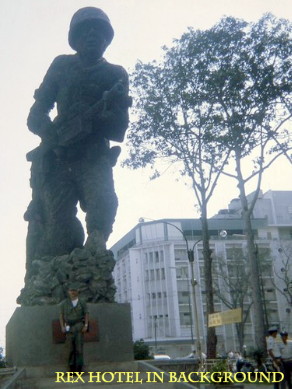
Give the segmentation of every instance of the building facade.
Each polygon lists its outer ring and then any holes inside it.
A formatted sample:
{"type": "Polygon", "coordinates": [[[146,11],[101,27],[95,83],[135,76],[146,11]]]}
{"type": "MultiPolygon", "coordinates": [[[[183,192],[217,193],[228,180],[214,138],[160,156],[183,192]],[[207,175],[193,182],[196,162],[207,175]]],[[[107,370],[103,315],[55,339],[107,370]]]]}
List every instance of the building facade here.
{"type": "MultiPolygon", "coordinates": [[[[165,352],[173,357],[184,356],[197,346],[198,336],[204,349],[207,326],[204,275],[204,268],[201,237],[201,225],[199,219],[164,219],[153,221],[142,221],[131,230],[111,248],[117,261],[114,272],[114,277],[117,289],[116,302],[130,302],[132,310],[133,340],[143,339],[150,345],[153,352],[165,352]],[[193,270],[198,285],[191,287],[191,264],[188,258],[188,249],[193,249],[195,258],[193,270]]],[[[239,350],[243,343],[251,347],[254,343],[254,336],[252,306],[250,297],[249,272],[246,257],[246,243],[240,211],[239,203],[237,199],[231,201],[228,209],[222,210],[209,221],[210,242],[212,251],[215,311],[219,312],[239,307],[243,308],[244,326],[243,330],[237,323],[216,327],[218,353],[223,354],[231,350],[239,350]]],[[[262,301],[264,305],[266,325],[278,325],[282,328],[292,331],[291,315],[292,277],[291,271],[292,253],[292,192],[270,192],[260,195],[254,211],[253,228],[256,239],[261,278],[262,301]]]]}

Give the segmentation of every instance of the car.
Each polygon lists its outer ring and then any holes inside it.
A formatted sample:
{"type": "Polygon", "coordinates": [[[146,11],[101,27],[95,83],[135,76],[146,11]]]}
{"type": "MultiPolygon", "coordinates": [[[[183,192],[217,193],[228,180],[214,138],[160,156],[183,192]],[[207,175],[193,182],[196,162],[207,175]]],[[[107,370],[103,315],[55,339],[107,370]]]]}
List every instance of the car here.
{"type": "Polygon", "coordinates": [[[165,354],[154,354],[154,360],[170,360],[171,358],[169,355],[165,354]]]}

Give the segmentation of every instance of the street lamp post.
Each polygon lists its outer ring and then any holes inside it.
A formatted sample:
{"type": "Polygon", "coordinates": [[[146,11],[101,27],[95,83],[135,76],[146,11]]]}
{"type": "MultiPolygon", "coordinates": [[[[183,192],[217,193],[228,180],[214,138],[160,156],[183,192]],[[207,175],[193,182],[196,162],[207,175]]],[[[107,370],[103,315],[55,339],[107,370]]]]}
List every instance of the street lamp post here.
{"type": "Polygon", "coordinates": [[[155,353],[157,353],[157,317],[155,314],[154,319],[154,325],[155,341],[155,353]]]}
{"type": "Polygon", "coordinates": [[[269,326],[267,311],[267,308],[265,296],[264,287],[262,275],[262,271],[259,256],[259,252],[258,245],[259,244],[255,243],[255,247],[256,265],[258,270],[260,286],[261,296],[263,306],[264,316],[264,324],[266,331],[268,330],[269,326]]]}
{"type": "MultiPolygon", "coordinates": [[[[163,220],[162,222],[175,228],[181,233],[185,241],[187,250],[188,259],[190,264],[191,270],[191,281],[193,300],[192,307],[193,305],[193,311],[196,327],[196,335],[197,341],[196,346],[198,354],[201,359],[202,355],[202,349],[201,345],[200,332],[198,312],[196,297],[196,285],[198,285],[197,281],[194,277],[194,252],[196,245],[203,239],[199,239],[199,240],[195,242],[192,249],[189,249],[189,243],[184,233],[180,228],[173,224],[169,222],[167,222],[163,220]]],[[[156,220],[148,218],[142,218],[142,217],[138,219],[140,223],[147,219],[152,221],[156,221],[156,220]]]]}

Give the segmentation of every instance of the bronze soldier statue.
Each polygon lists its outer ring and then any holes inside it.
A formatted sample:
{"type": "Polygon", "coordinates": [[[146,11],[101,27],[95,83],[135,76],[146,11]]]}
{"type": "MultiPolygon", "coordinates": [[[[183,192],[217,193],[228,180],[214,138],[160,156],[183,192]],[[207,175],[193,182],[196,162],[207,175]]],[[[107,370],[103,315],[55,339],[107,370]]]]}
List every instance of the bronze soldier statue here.
{"type": "Polygon", "coordinates": [[[102,57],[113,38],[114,32],[109,19],[103,11],[94,7],[85,7],[74,13],[69,30],[69,44],[77,53],[72,55],[61,55],[55,58],[48,70],[40,86],[34,93],[35,101],[30,111],[27,122],[29,130],[41,138],[41,145],[27,154],[27,159],[32,162],[31,173],[32,200],[24,216],[29,223],[27,239],[27,268],[26,281],[30,276],[31,264],[33,260],[48,256],[60,256],[70,253],[73,249],[83,247],[84,235],[82,225],[76,216],[78,203],[86,215],[86,226],[89,240],[92,235],[103,250],[112,229],[118,203],[114,188],[112,169],[120,152],[120,146],[110,147],[110,141],[122,142],[128,125],[128,109],[131,104],[131,99],[128,95],[128,75],[123,67],[111,64],[102,57]],[[49,115],[56,103],[57,115],[52,121],[49,115]]]}

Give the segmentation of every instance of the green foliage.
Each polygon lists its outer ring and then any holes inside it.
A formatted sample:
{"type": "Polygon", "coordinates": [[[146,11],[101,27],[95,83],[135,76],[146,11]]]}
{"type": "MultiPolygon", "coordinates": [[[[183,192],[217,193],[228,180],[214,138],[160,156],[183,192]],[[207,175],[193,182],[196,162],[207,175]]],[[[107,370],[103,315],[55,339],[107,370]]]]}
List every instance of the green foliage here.
{"type": "Polygon", "coordinates": [[[189,29],[181,38],[176,40],[171,48],[164,47],[164,57],[161,63],[154,62],[145,64],[138,62],[132,77],[135,96],[134,115],[137,119],[132,125],[128,135],[130,150],[130,156],[125,163],[129,166],[135,168],[155,165],[158,160],[166,161],[170,164],[175,162],[180,163],[181,174],[189,176],[201,175],[207,186],[211,172],[218,171],[230,153],[235,153],[242,158],[249,155],[259,145],[266,145],[271,142],[270,147],[254,161],[255,170],[270,153],[280,151],[287,152],[288,148],[286,127],[280,132],[279,128],[291,115],[291,53],[291,23],[268,14],[255,23],[250,23],[230,17],[224,18],[212,28],[204,31],[189,29]],[[199,169],[204,163],[204,171],[199,169]]]}
{"type": "Polygon", "coordinates": [[[142,339],[141,339],[134,342],[134,359],[136,360],[140,360],[151,359],[149,352],[149,346],[145,344],[144,340],[142,339]]]}
{"type": "Polygon", "coordinates": [[[226,359],[221,359],[219,360],[218,360],[211,366],[210,371],[210,375],[212,375],[212,378],[218,382],[218,384],[223,385],[225,385],[229,383],[222,380],[222,373],[227,372],[229,371],[228,364],[226,359]]]}
{"type": "Polygon", "coordinates": [[[228,364],[226,359],[219,359],[212,365],[210,369],[210,373],[218,372],[219,373],[225,372],[229,371],[228,364]]]}
{"type": "Polygon", "coordinates": [[[251,354],[253,358],[256,362],[259,367],[262,364],[266,354],[265,350],[259,349],[253,349],[255,350],[251,350],[251,354]]]}

